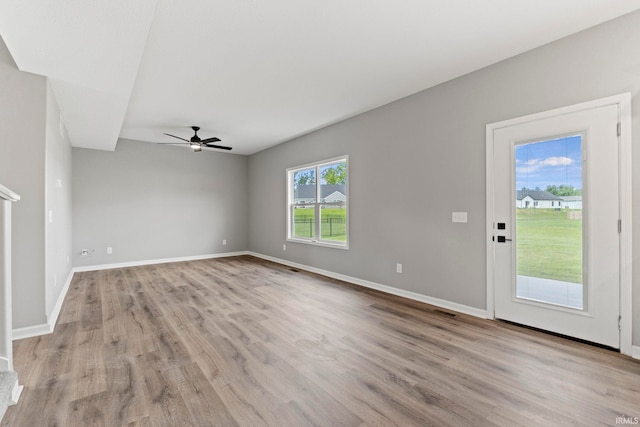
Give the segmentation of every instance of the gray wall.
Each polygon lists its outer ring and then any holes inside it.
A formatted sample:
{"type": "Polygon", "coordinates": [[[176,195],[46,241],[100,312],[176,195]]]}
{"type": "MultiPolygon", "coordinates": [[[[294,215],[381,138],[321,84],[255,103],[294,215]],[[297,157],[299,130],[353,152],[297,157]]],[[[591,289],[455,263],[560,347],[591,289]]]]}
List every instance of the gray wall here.
{"type": "Polygon", "coordinates": [[[72,150],[64,126],[61,122],[60,111],[51,88],[47,83],[46,137],[45,160],[45,213],[46,217],[45,246],[45,302],[47,319],[51,316],[54,307],[59,298],[71,271],[72,227],[72,189],[71,170],[72,150]]]}
{"type": "MultiPolygon", "coordinates": [[[[249,160],[250,232],[249,247],[252,251],[301,263],[482,309],[486,309],[485,190],[485,126],[489,123],[625,92],[633,94],[633,145],[637,148],[640,137],[640,100],[637,96],[640,85],[640,13],[634,13],[443,84],[388,105],[251,156],[249,160]],[[281,250],[285,239],[285,168],[343,154],[350,155],[350,251],[344,251],[287,242],[287,252],[281,250]],[[468,211],[468,224],[452,224],[451,211],[468,211]],[[395,273],[395,263],[403,263],[404,274],[395,273]]],[[[640,225],[634,228],[634,325],[640,323],[640,225]]],[[[640,224],[640,171],[633,174],[634,224],[640,224]]],[[[640,327],[634,329],[634,345],[640,345],[640,327]]],[[[640,164],[640,149],[633,151],[633,164],[640,164]]]]}
{"type": "Polygon", "coordinates": [[[45,230],[45,124],[47,91],[44,77],[21,72],[17,69],[3,41],[0,38],[0,182],[21,196],[21,200],[13,205],[12,246],[12,259],[13,327],[18,328],[46,324],[44,286],[45,258],[44,234],[45,230]]]}
{"type": "Polygon", "coordinates": [[[73,148],[73,263],[74,267],[203,255],[247,250],[248,205],[247,157],[224,153],[207,151],[193,153],[188,148],[124,140],[120,140],[114,152],[73,148]],[[83,257],[80,253],[83,248],[96,251],[92,255],[83,257]],[[110,245],[114,254],[108,255],[106,250],[110,245]],[[227,239],[227,246],[222,245],[222,239],[227,239]]]}

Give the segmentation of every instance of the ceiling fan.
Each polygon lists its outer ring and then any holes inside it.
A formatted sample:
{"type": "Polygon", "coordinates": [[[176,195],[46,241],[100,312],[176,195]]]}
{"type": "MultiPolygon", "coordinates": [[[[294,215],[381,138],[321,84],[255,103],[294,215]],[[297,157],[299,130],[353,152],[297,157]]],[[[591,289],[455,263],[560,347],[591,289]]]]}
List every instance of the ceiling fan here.
{"type": "MultiPolygon", "coordinates": [[[[221,141],[219,138],[215,137],[204,139],[200,138],[197,133],[201,128],[197,126],[191,126],[194,132],[194,136],[191,137],[190,140],[177,136],[171,134],[165,133],[163,134],[185,141],[189,144],[191,149],[195,152],[202,151],[202,146],[206,147],[219,149],[226,150],[231,150],[231,147],[212,144],[212,143],[221,141]]],[[[174,143],[160,143],[163,144],[176,144],[174,143]]]]}

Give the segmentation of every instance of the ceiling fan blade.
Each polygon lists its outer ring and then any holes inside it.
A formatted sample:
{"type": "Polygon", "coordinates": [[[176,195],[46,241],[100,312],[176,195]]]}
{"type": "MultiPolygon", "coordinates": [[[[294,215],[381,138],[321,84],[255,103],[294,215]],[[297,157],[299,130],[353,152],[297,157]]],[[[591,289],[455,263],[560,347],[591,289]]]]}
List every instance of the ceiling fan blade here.
{"type": "Polygon", "coordinates": [[[226,150],[231,150],[232,148],[233,147],[222,146],[210,144],[204,144],[206,147],[219,149],[226,150]]]}
{"type": "Polygon", "coordinates": [[[183,145],[187,143],[182,142],[155,142],[155,144],[168,145],[183,145]]]}
{"type": "Polygon", "coordinates": [[[166,133],[164,133],[165,135],[173,137],[187,142],[188,143],[191,141],[184,138],[170,134],[166,133]]]}
{"type": "Polygon", "coordinates": [[[216,137],[212,137],[212,138],[205,139],[200,141],[202,143],[207,144],[205,143],[217,142],[221,141],[220,139],[216,137]]]}

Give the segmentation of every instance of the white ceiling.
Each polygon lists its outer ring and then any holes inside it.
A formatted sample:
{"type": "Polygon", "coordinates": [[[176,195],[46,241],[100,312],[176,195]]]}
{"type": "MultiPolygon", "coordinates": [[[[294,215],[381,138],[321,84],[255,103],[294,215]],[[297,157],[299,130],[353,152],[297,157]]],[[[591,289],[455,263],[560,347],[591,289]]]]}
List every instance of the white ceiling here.
{"type": "Polygon", "coordinates": [[[1,0],[0,5],[0,33],[20,70],[49,76],[73,146],[109,150],[115,149],[118,137],[153,142],[172,142],[163,132],[190,138],[190,125],[200,125],[202,138],[217,136],[237,154],[250,154],[382,105],[640,8],[639,0],[214,0],[1,0]]]}

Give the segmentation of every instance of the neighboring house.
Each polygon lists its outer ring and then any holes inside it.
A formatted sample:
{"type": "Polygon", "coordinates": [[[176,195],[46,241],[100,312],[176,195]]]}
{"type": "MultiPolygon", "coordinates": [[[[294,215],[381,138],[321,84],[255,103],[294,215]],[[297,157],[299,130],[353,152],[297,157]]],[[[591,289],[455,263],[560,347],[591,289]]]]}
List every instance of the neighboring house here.
{"type": "MultiPolygon", "coordinates": [[[[321,203],[325,203],[346,202],[346,186],[343,184],[335,184],[331,185],[321,185],[321,203]]],[[[316,194],[316,185],[297,185],[294,191],[294,202],[303,204],[315,202],[316,194]]]]}
{"type": "Polygon", "coordinates": [[[516,207],[519,208],[553,208],[560,209],[562,207],[562,199],[555,195],[546,191],[534,190],[517,190],[516,207]]]}
{"type": "Polygon", "coordinates": [[[340,191],[337,190],[335,191],[324,198],[324,202],[331,203],[336,203],[340,202],[341,203],[345,203],[346,201],[346,195],[344,194],[340,191]]]}
{"type": "Polygon", "coordinates": [[[568,209],[575,209],[579,210],[582,209],[582,196],[559,196],[562,200],[562,207],[568,209]]]}

